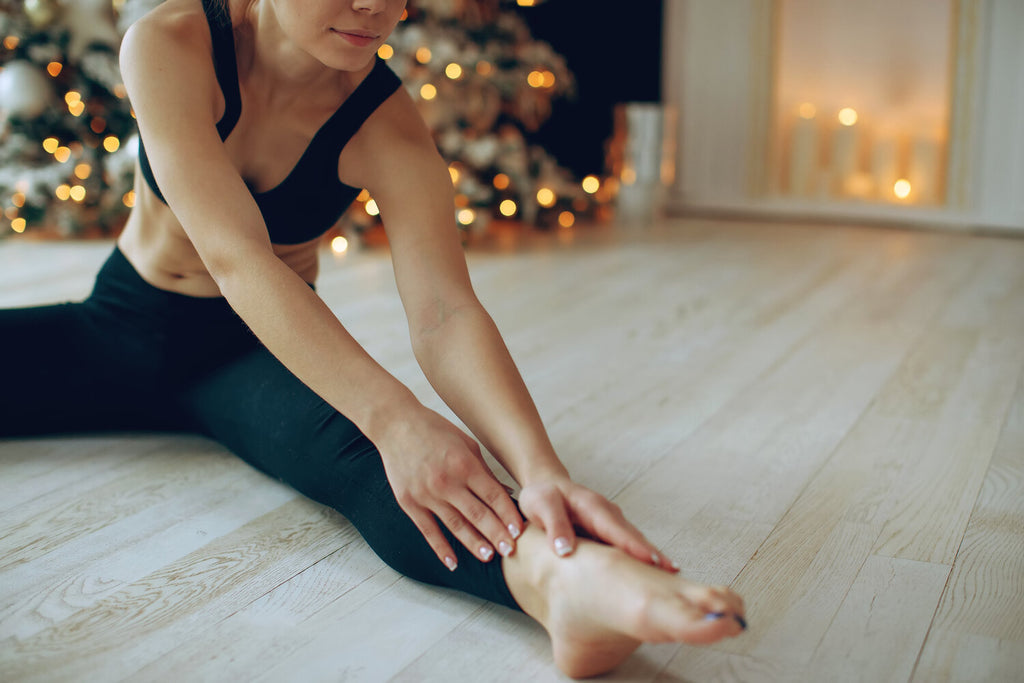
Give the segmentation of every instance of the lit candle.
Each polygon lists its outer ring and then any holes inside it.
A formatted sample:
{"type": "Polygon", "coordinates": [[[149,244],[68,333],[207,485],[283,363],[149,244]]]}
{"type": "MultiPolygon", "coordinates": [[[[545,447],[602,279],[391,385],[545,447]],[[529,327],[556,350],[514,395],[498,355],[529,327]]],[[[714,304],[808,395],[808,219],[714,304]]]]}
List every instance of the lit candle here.
{"type": "Polygon", "coordinates": [[[884,139],[877,142],[872,150],[871,167],[871,174],[877,189],[882,198],[889,198],[889,193],[893,187],[898,177],[895,139],[884,139]]]}
{"type": "Polygon", "coordinates": [[[858,114],[851,108],[844,108],[839,113],[838,117],[840,125],[834,134],[832,152],[831,167],[833,191],[840,193],[844,191],[849,178],[857,171],[858,161],[857,155],[858,149],[859,129],[857,125],[858,114]]]}
{"type": "Polygon", "coordinates": [[[794,124],[791,143],[789,173],[789,192],[794,195],[803,196],[810,194],[812,190],[811,184],[816,170],[818,154],[818,137],[815,106],[806,103],[800,106],[799,115],[794,124]]]}
{"type": "Polygon", "coordinates": [[[922,137],[913,139],[908,168],[908,179],[913,189],[915,197],[919,203],[935,203],[938,198],[939,172],[939,142],[933,139],[922,137]]]}

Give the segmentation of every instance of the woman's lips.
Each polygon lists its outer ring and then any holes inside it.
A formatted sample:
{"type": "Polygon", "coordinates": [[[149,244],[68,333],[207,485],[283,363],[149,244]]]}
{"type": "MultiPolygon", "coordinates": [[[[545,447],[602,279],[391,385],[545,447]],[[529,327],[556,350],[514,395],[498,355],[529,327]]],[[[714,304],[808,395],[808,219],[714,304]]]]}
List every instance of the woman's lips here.
{"type": "Polygon", "coordinates": [[[376,36],[370,35],[366,35],[359,33],[354,33],[333,29],[332,30],[333,32],[352,44],[359,47],[364,47],[371,44],[376,40],[376,36]]]}

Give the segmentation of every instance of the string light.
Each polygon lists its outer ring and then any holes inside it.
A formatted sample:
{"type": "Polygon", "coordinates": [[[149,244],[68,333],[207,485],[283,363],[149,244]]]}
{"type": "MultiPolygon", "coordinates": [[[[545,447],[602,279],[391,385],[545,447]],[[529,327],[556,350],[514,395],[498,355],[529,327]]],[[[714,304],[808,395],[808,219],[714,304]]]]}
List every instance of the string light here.
{"type": "Polygon", "coordinates": [[[555,193],[550,188],[544,187],[539,189],[536,195],[537,200],[540,205],[546,208],[549,208],[555,204],[556,200],[555,193]]]}
{"type": "Polygon", "coordinates": [[[130,208],[134,207],[136,199],[135,191],[131,190],[123,195],[122,200],[123,204],[127,207],[130,208]]]}
{"type": "Polygon", "coordinates": [[[332,251],[336,254],[341,254],[347,251],[349,244],[347,239],[342,236],[336,236],[331,240],[330,244],[332,251]]]}
{"type": "Polygon", "coordinates": [[[424,46],[417,49],[415,53],[415,59],[421,64],[425,64],[429,63],[432,57],[432,53],[430,49],[424,46]]]}
{"type": "Polygon", "coordinates": [[[912,188],[911,183],[905,179],[899,179],[894,183],[893,191],[896,196],[901,199],[905,199],[910,195],[912,188]]]}
{"type": "Polygon", "coordinates": [[[109,153],[115,152],[119,149],[120,145],[119,139],[115,136],[111,135],[104,138],[103,142],[103,146],[105,150],[109,153]]]}
{"type": "Polygon", "coordinates": [[[504,199],[499,206],[499,211],[503,216],[510,217],[516,214],[517,208],[516,203],[510,199],[504,199]]]}
{"type": "Polygon", "coordinates": [[[527,77],[527,81],[530,86],[534,88],[539,88],[543,87],[544,81],[544,77],[541,71],[535,70],[529,73],[527,77]]]}
{"type": "Polygon", "coordinates": [[[64,163],[68,161],[71,155],[71,151],[69,147],[63,146],[59,146],[54,152],[54,156],[57,161],[61,163],[64,163]]]}
{"type": "Polygon", "coordinates": [[[367,214],[371,216],[378,216],[380,212],[376,202],[372,198],[366,202],[364,207],[367,214]]]}
{"type": "Polygon", "coordinates": [[[575,221],[575,218],[574,214],[568,211],[564,211],[559,214],[558,221],[560,226],[564,228],[569,228],[573,226],[575,221]]]}
{"type": "Polygon", "coordinates": [[[12,204],[16,207],[23,207],[25,202],[26,197],[24,193],[19,191],[17,191],[12,195],[11,200],[12,204]]]}
{"type": "Polygon", "coordinates": [[[454,203],[456,207],[466,207],[469,205],[470,201],[468,196],[460,193],[456,195],[454,199],[454,203]]]}
{"type": "Polygon", "coordinates": [[[106,128],[106,121],[101,117],[96,117],[92,119],[90,124],[90,128],[94,133],[99,134],[103,132],[106,128]]]}
{"type": "Polygon", "coordinates": [[[458,169],[455,165],[450,165],[448,168],[449,172],[453,185],[458,183],[460,177],[460,173],[458,169]]]}
{"type": "Polygon", "coordinates": [[[482,76],[488,76],[493,70],[493,65],[489,62],[485,60],[482,60],[477,63],[476,68],[477,73],[482,76]]]}
{"type": "MultiPolygon", "coordinates": [[[[114,86],[113,92],[115,96],[119,99],[123,99],[127,96],[127,92],[125,86],[120,83],[114,86]]],[[[134,117],[134,113],[132,113],[133,119],[134,117]]]]}
{"type": "Polygon", "coordinates": [[[429,83],[425,83],[420,89],[420,95],[422,99],[427,100],[433,100],[437,94],[437,90],[435,86],[429,83]]]}
{"type": "Polygon", "coordinates": [[[460,224],[466,226],[470,225],[474,222],[476,215],[472,209],[464,208],[457,213],[457,219],[460,224]]]}
{"type": "Polygon", "coordinates": [[[85,110],[85,104],[80,100],[68,105],[69,112],[76,117],[80,116],[85,110]]]}
{"type": "Polygon", "coordinates": [[[54,154],[60,145],[58,139],[54,137],[48,137],[42,141],[42,146],[45,151],[50,154],[54,154]]]}
{"type": "Polygon", "coordinates": [[[455,63],[451,63],[446,66],[445,73],[448,78],[452,80],[457,80],[461,77],[463,72],[462,68],[459,64],[455,63]]]}
{"type": "Polygon", "coordinates": [[[19,212],[17,207],[12,206],[7,208],[4,212],[4,214],[9,220],[13,220],[17,218],[19,212]]]}
{"type": "Polygon", "coordinates": [[[14,219],[11,223],[11,228],[17,233],[22,233],[26,230],[27,224],[25,219],[20,217],[14,219]]]}
{"type": "Polygon", "coordinates": [[[811,119],[815,118],[817,111],[816,107],[811,103],[807,103],[805,102],[800,105],[798,109],[798,115],[804,119],[811,119]]]}
{"type": "Polygon", "coordinates": [[[55,194],[58,199],[62,201],[67,201],[70,197],[70,193],[71,189],[69,185],[65,184],[60,184],[55,190],[55,194]]]}
{"type": "Polygon", "coordinates": [[[623,169],[621,173],[621,177],[622,183],[628,186],[632,185],[636,182],[637,178],[636,172],[634,168],[628,166],[623,169]]]}
{"type": "Polygon", "coordinates": [[[393,47],[386,43],[382,44],[378,50],[378,56],[382,59],[386,60],[392,58],[394,55],[394,51],[393,47]]]}
{"type": "Polygon", "coordinates": [[[594,175],[587,175],[582,182],[582,189],[589,194],[593,194],[597,192],[600,187],[600,180],[594,175]]]}
{"type": "Polygon", "coordinates": [[[77,202],[83,201],[86,195],[86,189],[80,185],[76,185],[71,187],[69,193],[71,199],[77,202]]]}
{"type": "Polygon", "coordinates": [[[62,72],[63,66],[60,62],[52,61],[48,63],[46,69],[50,76],[56,78],[62,72]]]}
{"type": "Polygon", "coordinates": [[[87,179],[91,174],[91,166],[86,163],[80,163],[75,167],[74,172],[75,176],[83,180],[87,179]]]}
{"type": "Polygon", "coordinates": [[[3,44],[6,49],[11,50],[16,49],[20,42],[20,39],[16,36],[10,35],[4,38],[3,44]]]}
{"type": "Polygon", "coordinates": [[[356,199],[360,202],[365,202],[370,199],[370,192],[365,188],[361,190],[356,199]]]}
{"type": "Polygon", "coordinates": [[[501,190],[507,189],[510,184],[510,180],[509,176],[503,173],[500,173],[494,176],[493,185],[496,189],[501,190]]]}

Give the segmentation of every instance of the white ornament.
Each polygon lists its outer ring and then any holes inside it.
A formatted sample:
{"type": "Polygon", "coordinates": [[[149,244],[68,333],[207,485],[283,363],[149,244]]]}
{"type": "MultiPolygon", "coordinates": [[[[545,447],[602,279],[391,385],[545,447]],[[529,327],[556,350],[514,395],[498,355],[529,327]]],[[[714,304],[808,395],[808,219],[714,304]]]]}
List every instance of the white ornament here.
{"type": "Polygon", "coordinates": [[[0,74],[0,119],[5,121],[12,116],[27,119],[41,115],[50,103],[53,91],[50,83],[44,72],[35,65],[25,60],[16,60],[6,64],[0,74]]]}

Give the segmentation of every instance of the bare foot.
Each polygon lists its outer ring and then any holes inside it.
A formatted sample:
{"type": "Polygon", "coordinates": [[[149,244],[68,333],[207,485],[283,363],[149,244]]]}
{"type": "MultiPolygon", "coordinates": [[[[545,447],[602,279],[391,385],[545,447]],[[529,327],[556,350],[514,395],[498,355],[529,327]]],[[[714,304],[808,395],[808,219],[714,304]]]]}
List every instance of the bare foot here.
{"type": "Polygon", "coordinates": [[[575,552],[569,557],[559,558],[550,550],[542,532],[531,525],[518,541],[516,553],[504,561],[503,566],[510,590],[524,610],[543,625],[551,638],[555,663],[568,677],[583,678],[607,672],[619,665],[643,642],[684,642],[692,644],[706,644],[739,634],[744,613],[742,600],[728,588],[698,584],[640,562],[611,547],[580,539],[575,552]]]}

